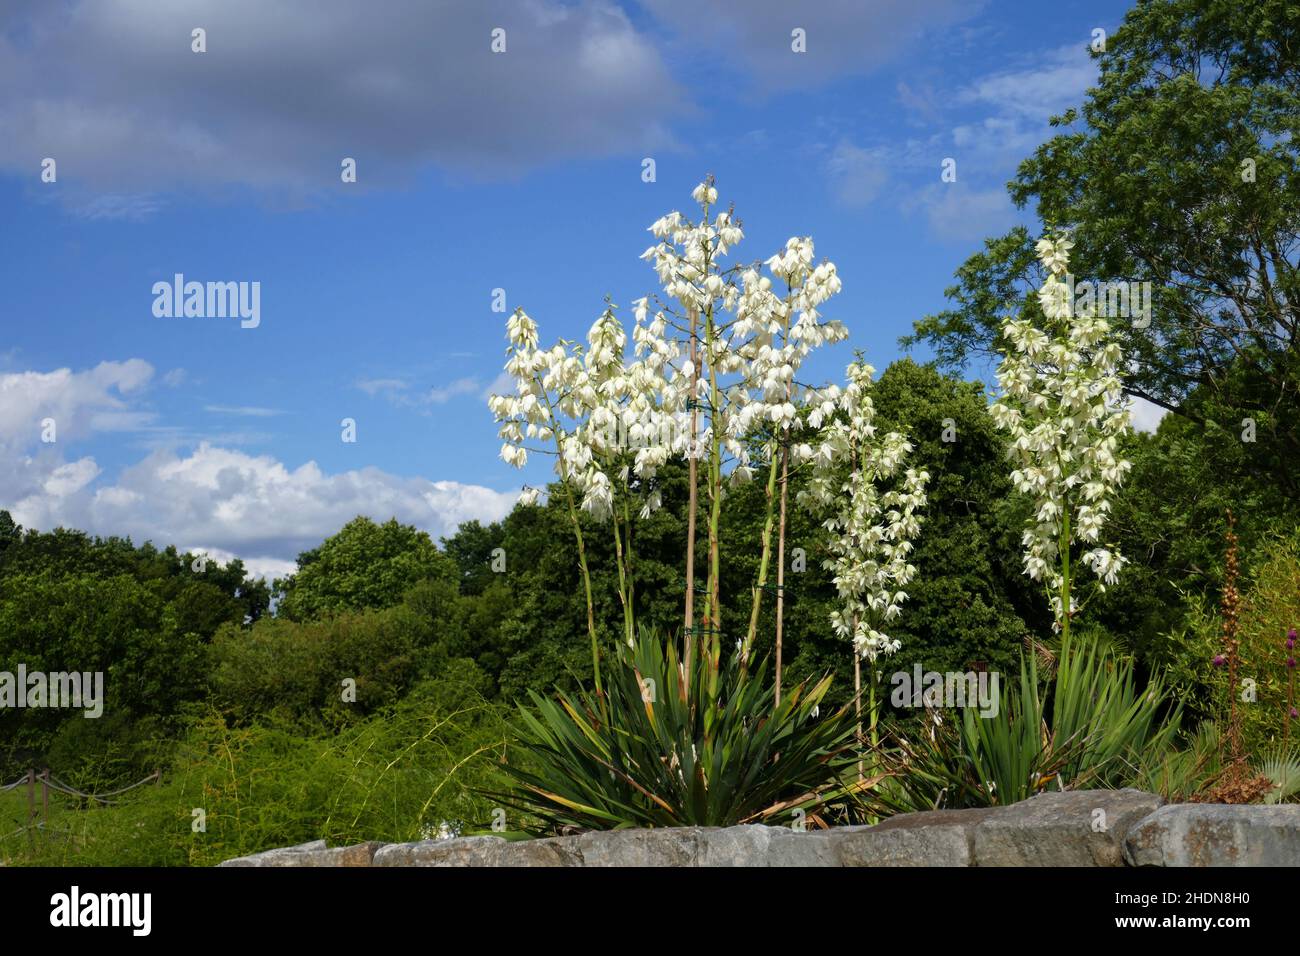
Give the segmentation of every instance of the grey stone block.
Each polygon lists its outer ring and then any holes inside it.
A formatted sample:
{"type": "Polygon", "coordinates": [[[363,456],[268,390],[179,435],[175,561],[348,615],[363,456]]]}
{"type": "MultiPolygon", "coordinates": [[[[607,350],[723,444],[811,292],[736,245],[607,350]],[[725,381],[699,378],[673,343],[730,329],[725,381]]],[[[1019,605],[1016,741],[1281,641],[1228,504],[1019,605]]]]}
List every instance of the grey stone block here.
{"type": "Polygon", "coordinates": [[[979,866],[1088,866],[1116,867],[1124,865],[1124,841],[1129,829],[1163,804],[1162,798],[1139,790],[1046,792],[1007,807],[995,809],[973,829],[973,864],[979,866]]]}
{"type": "Polygon", "coordinates": [[[1127,836],[1126,859],[1133,866],[1209,867],[1214,866],[1300,866],[1300,805],[1249,806],[1206,804],[1177,804],[1160,808],[1138,823],[1127,836]]]}

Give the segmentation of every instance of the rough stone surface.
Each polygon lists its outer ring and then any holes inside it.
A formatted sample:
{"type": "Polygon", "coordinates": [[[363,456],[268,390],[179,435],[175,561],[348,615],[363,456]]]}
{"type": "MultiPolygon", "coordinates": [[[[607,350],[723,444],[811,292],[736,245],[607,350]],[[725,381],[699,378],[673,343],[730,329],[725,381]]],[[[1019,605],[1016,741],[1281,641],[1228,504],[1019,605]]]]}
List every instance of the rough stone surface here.
{"type": "Polygon", "coordinates": [[[1162,806],[1162,798],[1139,790],[1128,789],[1115,791],[1046,792],[988,814],[973,829],[973,866],[1089,866],[1116,867],[1124,865],[1124,838],[1133,825],[1162,806]]]}
{"type": "Polygon", "coordinates": [[[703,828],[690,827],[590,832],[571,838],[584,866],[677,867],[694,865],[700,854],[703,835],[709,831],[703,828]]]}
{"type": "Polygon", "coordinates": [[[433,840],[383,846],[375,855],[373,865],[384,867],[447,867],[470,866],[542,867],[582,865],[581,857],[577,854],[571,838],[556,838],[540,840],[510,841],[491,836],[479,836],[437,841],[433,840]]]}
{"type": "Polygon", "coordinates": [[[573,836],[515,842],[489,835],[388,845],[371,843],[328,850],[322,840],[226,861],[221,866],[671,867],[1112,866],[1280,865],[1300,866],[1300,806],[1163,805],[1160,797],[1137,790],[1047,792],[1009,807],[939,811],[898,815],[877,825],[804,832],[763,825],[593,832],[573,836]]]}
{"type": "Polygon", "coordinates": [[[1128,835],[1126,843],[1126,861],[1132,866],[1168,866],[1191,867],[1220,866],[1300,866],[1300,805],[1242,806],[1203,804],[1180,804],[1162,807],[1135,825],[1128,835]]]}
{"type": "Polygon", "coordinates": [[[829,831],[796,831],[790,828],[759,825],[745,825],[699,831],[695,865],[709,867],[783,867],[840,866],[837,847],[834,841],[826,838],[829,831]]]}
{"type": "Polygon", "coordinates": [[[338,848],[327,848],[324,840],[287,848],[273,850],[225,861],[219,866],[239,867],[370,867],[376,851],[384,844],[373,842],[338,848]]]}
{"type": "Polygon", "coordinates": [[[828,831],[840,845],[841,865],[859,867],[884,866],[926,866],[961,867],[973,865],[973,833],[980,823],[1000,811],[990,808],[949,810],[902,814],[888,819],[873,827],[847,827],[828,831]]]}

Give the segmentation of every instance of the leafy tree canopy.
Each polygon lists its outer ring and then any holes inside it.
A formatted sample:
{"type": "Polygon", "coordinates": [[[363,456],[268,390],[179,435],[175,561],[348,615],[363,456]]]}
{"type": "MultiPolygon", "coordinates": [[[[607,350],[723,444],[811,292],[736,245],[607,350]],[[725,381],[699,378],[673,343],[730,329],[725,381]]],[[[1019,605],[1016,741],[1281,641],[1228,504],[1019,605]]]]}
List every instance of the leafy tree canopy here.
{"type": "MultiPolygon", "coordinates": [[[[1300,453],[1297,390],[1300,386],[1300,75],[1300,12],[1293,0],[1151,0],[1137,4],[1097,58],[1101,76],[1081,108],[1051,119],[1059,132],[1022,163],[1009,193],[1021,208],[1033,201],[1043,222],[1074,230],[1073,271],[1081,281],[1151,283],[1151,314],[1138,321],[1119,316],[1125,353],[1133,363],[1126,390],[1200,422],[1240,419],[1243,411],[1257,418],[1256,469],[1295,492],[1294,470],[1273,468],[1277,459],[1300,453]]],[[[1031,291],[1040,284],[1030,232],[1022,227],[990,240],[961,266],[948,293],[954,307],[920,320],[904,343],[927,342],[950,367],[996,350],[1001,315],[1010,302],[1034,316],[1039,306],[1031,291]]]]}
{"type": "Polygon", "coordinates": [[[274,583],[280,602],[276,613],[291,620],[307,620],[348,610],[379,609],[397,605],[408,590],[418,582],[431,578],[455,581],[458,575],[456,564],[438,549],[427,533],[392,519],[381,525],[368,518],[358,516],[316,548],[298,555],[298,572],[274,583]]]}

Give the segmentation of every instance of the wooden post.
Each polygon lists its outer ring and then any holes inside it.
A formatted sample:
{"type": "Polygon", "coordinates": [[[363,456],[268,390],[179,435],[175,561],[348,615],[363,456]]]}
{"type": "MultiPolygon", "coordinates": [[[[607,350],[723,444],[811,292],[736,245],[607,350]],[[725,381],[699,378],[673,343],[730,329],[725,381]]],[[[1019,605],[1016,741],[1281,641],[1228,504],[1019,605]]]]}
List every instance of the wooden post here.
{"type": "MultiPolygon", "coordinates": [[[[783,660],[783,632],[785,569],[785,543],[787,519],[788,453],[788,444],[782,447],[781,490],[778,537],[775,645],[775,704],[779,705],[781,699],[783,660]]],[[[786,434],[788,440],[788,428],[786,434]]]]}
{"type": "Polygon", "coordinates": [[[682,685],[684,690],[689,690],[695,655],[694,612],[696,520],[698,507],[697,496],[698,390],[699,375],[697,345],[698,311],[692,307],[690,311],[690,358],[692,365],[691,388],[689,403],[691,411],[691,438],[687,448],[688,470],[688,504],[684,616],[685,620],[684,643],[682,662],[682,685]]]}
{"type": "Polygon", "coordinates": [[[34,849],[35,841],[33,827],[33,823],[35,816],[35,785],[36,773],[34,768],[28,770],[27,779],[28,801],[28,812],[27,827],[29,839],[29,843],[34,849]]]}
{"type": "Polygon", "coordinates": [[[50,771],[48,767],[43,770],[41,775],[42,787],[43,818],[46,831],[49,832],[49,781],[50,771]]]}
{"type": "MultiPolygon", "coordinates": [[[[857,737],[859,753],[864,742],[862,727],[861,710],[861,676],[860,659],[855,647],[853,650],[854,666],[855,698],[855,709],[857,720],[857,737]]],[[[858,778],[860,786],[864,780],[864,763],[859,755],[858,768],[858,778]]]]}

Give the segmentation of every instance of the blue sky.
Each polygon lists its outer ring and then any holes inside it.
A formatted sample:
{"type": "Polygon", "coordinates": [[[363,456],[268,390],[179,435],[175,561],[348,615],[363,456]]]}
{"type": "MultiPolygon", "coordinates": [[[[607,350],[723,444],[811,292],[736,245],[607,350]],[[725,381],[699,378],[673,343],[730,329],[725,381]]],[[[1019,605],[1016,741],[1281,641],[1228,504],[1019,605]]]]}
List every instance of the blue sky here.
{"type": "Polygon", "coordinates": [[[1097,73],[1086,52],[1096,27],[1113,34],[1127,5],[1108,2],[731,2],[700,0],[478,2],[251,0],[8,2],[0,13],[0,265],[6,295],[0,350],[0,504],[31,528],[64,525],[238,557],[272,575],[357,513],[412,522],[441,536],[467,518],[496,519],[508,510],[521,483],[546,481],[546,461],[518,473],[503,463],[484,396],[501,370],[505,316],[490,310],[494,288],[539,321],[544,339],[581,336],[609,295],[622,306],[656,289],[652,270],[637,257],[652,242],[645,227],[672,208],[689,212],[691,188],[708,172],[746,226],[737,259],[767,258],[791,235],[811,235],[845,282],[828,315],[847,322],[853,337],[818,360],[813,377],[836,377],[857,347],[880,369],[900,355],[897,340],[919,316],[941,307],[954,270],[985,238],[1033,216],[1013,209],[1004,189],[1018,162],[1048,135],[1047,117],[1079,102],[1097,73]],[[260,325],[241,329],[238,319],[155,318],[152,285],[178,273],[190,280],[260,282],[260,325]],[[357,183],[340,182],[341,158],[357,159],[357,183]],[[357,442],[340,440],[342,418],[357,421],[357,442]],[[957,182],[940,182],[943,159],[956,159],[957,182]],[[791,51],[791,30],[806,30],[806,53],[791,51]],[[56,159],[57,182],[41,181],[44,158],[56,159]],[[206,53],[191,50],[194,27],[206,29],[206,53]],[[655,160],[656,182],[641,181],[644,158],[655,160]],[[496,27],[505,29],[505,53],[490,50],[496,27]],[[55,421],[56,441],[41,441],[46,419],[55,421]]]}

